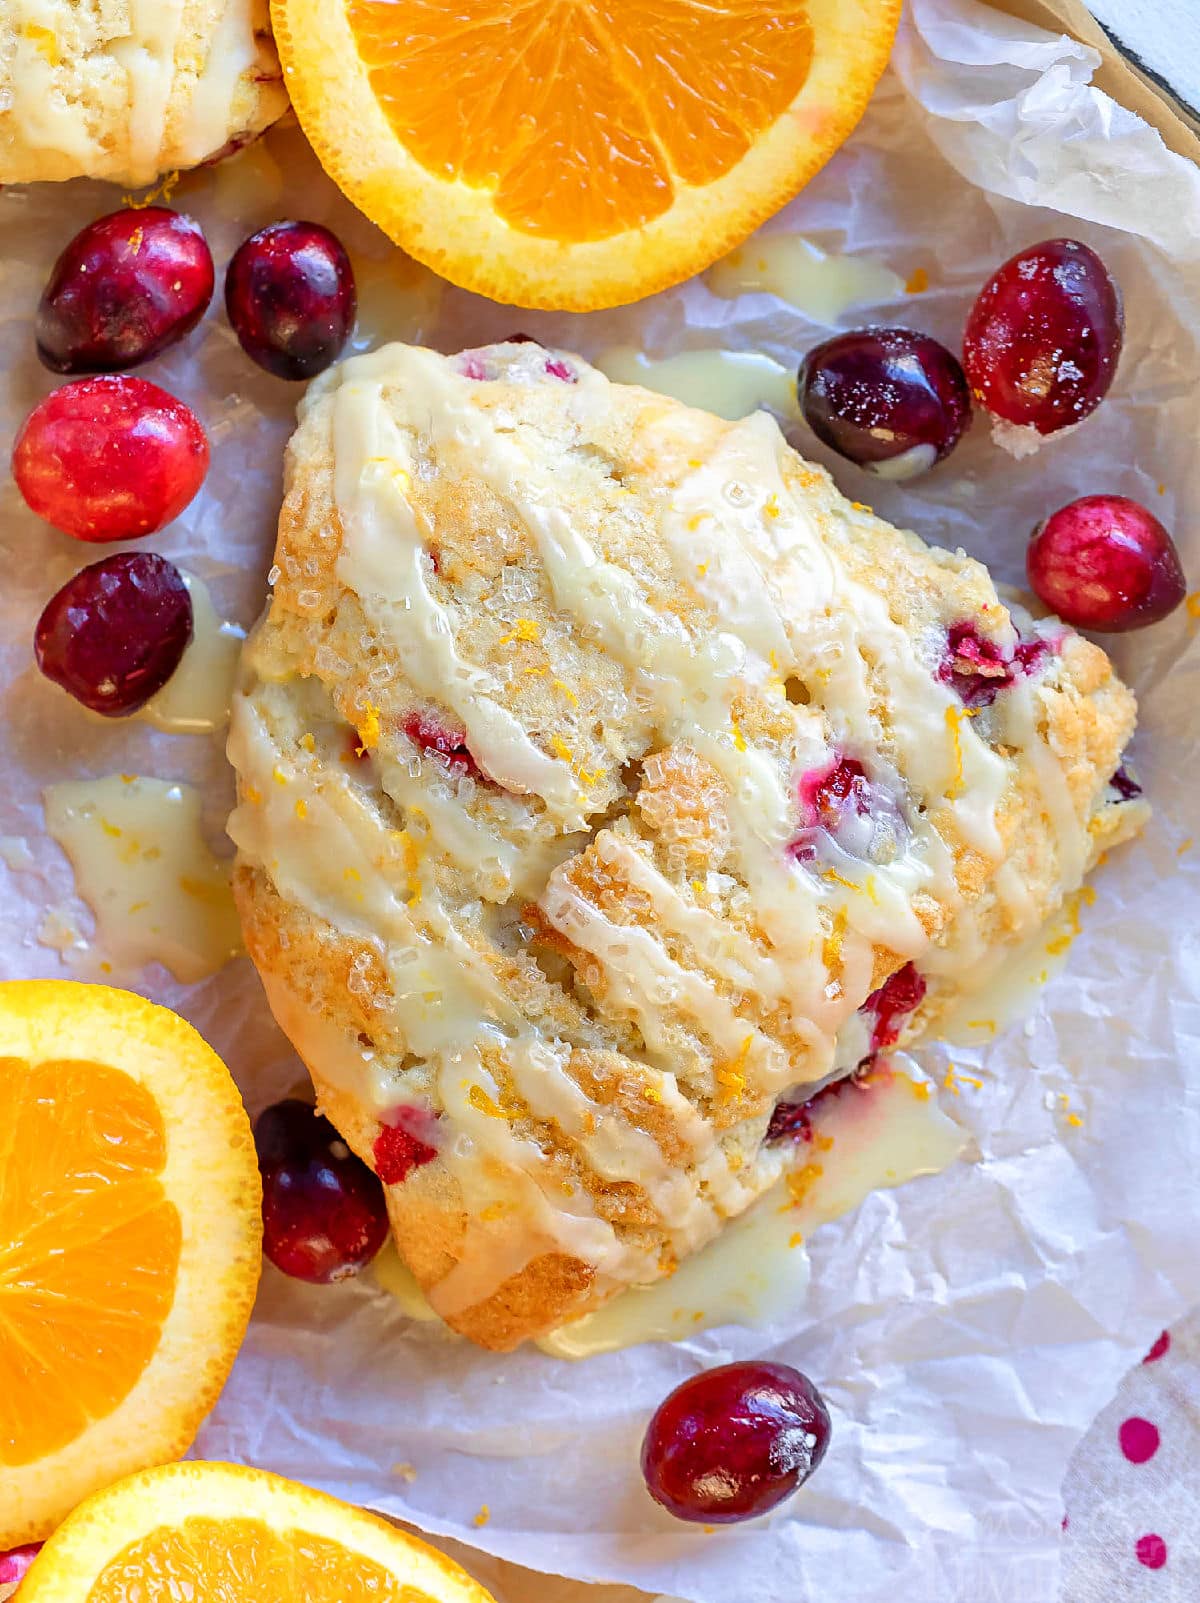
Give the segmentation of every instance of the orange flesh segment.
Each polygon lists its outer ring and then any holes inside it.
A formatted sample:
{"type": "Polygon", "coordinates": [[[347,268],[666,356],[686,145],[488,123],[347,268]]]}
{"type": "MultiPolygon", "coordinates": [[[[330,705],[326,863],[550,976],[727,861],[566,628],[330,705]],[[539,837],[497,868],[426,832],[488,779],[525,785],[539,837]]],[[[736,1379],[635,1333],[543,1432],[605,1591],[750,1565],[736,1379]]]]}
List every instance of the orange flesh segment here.
{"type": "Polygon", "coordinates": [[[297,1530],[277,1531],[261,1520],[190,1517],[174,1527],[160,1527],[127,1548],[106,1566],[89,1590],[86,1603],[176,1603],[181,1597],[194,1597],[206,1603],[423,1603],[437,1603],[423,1590],[400,1582],[382,1566],[334,1541],[297,1530]]]}
{"type": "Polygon", "coordinates": [[[62,1448],[127,1398],[152,1358],[173,1301],[181,1244],[181,1220],[159,1181],[166,1161],[166,1136],[159,1108],[148,1091],[126,1074],[109,1066],[75,1061],[31,1064],[12,1058],[0,1060],[0,1465],[25,1465],[62,1448]]]}
{"type": "Polygon", "coordinates": [[[604,239],[649,222],[670,209],[678,182],[701,187],[729,172],[802,91],[812,62],[813,40],[805,0],[504,0],[348,0],[347,15],[374,93],[401,143],[432,175],[492,191],[494,209],[513,229],[571,244],[604,239]]]}

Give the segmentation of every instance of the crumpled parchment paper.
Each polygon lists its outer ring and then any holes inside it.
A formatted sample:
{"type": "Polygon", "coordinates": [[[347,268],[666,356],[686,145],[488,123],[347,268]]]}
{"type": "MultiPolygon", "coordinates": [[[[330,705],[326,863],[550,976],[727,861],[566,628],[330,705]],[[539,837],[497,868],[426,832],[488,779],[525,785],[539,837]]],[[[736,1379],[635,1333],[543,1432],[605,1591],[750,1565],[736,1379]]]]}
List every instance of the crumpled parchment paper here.
{"type": "MultiPolygon", "coordinates": [[[[942,1098],[971,1131],[979,1160],[868,1200],[856,1214],[816,1233],[809,1303],[789,1329],[728,1329],[570,1365],[532,1350],[498,1358],[407,1320],[369,1282],[307,1289],[268,1271],[248,1341],[197,1452],[255,1462],[546,1572],[628,1581],[697,1603],[806,1603],[835,1599],[1047,1603],[1056,1594],[1062,1470],[1078,1437],[1158,1330],[1200,1297],[1195,1224],[1200,1145],[1200,1085],[1192,1071],[1200,1029],[1200,853],[1186,848],[1200,821],[1200,659],[1195,620],[1184,610],[1143,636],[1116,640],[1116,658],[1142,697],[1135,760],[1158,812],[1147,836],[1101,868],[1068,969],[1041,994],[1029,1024],[953,1059],[983,1083],[942,1098]],[[644,1496],[636,1458],[647,1416],[669,1388],[703,1364],[759,1353],[795,1363],[818,1380],[834,1414],[834,1446],[812,1484],[769,1519],[712,1533],[674,1523],[644,1496]]],[[[968,303],[994,265],[1023,243],[1068,232],[1096,246],[1125,290],[1128,338],[1113,394],[1078,432],[1018,464],[993,445],[982,421],[943,468],[906,486],[883,484],[826,455],[798,423],[795,443],[831,467],[845,491],[941,543],[960,544],[1018,583],[1025,537],[1038,518],[1075,495],[1107,489],[1143,499],[1174,529],[1199,583],[1200,176],[1132,117],[1088,87],[1092,54],[963,0],[912,0],[890,72],[852,141],[769,230],[796,230],[827,251],[873,256],[907,280],[924,268],[929,289],[853,312],[842,323],[909,322],[957,346],[968,303]]],[[[699,280],[626,310],[583,317],[515,312],[438,285],[403,262],[324,180],[295,129],[283,129],[224,168],[184,178],[173,199],[202,218],[220,262],[253,226],[297,213],[331,223],[354,251],[364,285],[364,345],[375,336],[419,338],[447,350],[520,330],[592,355],[614,344],[640,344],[654,356],[715,344],[767,353],[788,364],[829,331],[765,294],[720,300],[699,280]]],[[[9,976],[61,973],[60,958],[35,940],[47,907],[73,908],[70,869],[42,830],[42,786],[88,773],[142,772],[201,784],[215,840],[231,793],[219,742],[94,721],[32,670],[29,638],[40,606],[89,554],[32,518],[9,482],[0,487],[1,833],[27,839],[35,867],[1,872],[0,969],[9,976]]],[[[225,613],[248,625],[262,600],[279,494],[280,455],[298,392],[251,367],[216,307],[199,335],[149,371],[196,406],[210,430],[215,463],[203,496],[154,545],[207,580],[225,613]]],[[[93,184],[0,193],[0,451],[31,404],[54,384],[33,356],[31,317],[50,262],[69,234],[119,197],[93,184]]],[[[298,1064],[271,1021],[251,966],[244,959],[188,990],[160,970],[116,977],[184,1011],[226,1056],[255,1110],[297,1082],[298,1064]]],[[[924,1055],[940,1080],[947,1054],[924,1055]]],[[[96,973],[94,951],[74,971],[96,973]]]]}

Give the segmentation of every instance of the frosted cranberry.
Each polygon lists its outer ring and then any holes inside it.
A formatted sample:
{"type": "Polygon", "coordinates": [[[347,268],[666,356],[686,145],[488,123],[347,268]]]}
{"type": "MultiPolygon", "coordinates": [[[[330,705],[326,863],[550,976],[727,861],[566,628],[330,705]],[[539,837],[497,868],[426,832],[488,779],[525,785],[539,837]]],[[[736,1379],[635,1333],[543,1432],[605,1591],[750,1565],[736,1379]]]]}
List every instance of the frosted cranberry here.
{"type": "Polygon", "coordinates": [[[465,732],[447,726],[431,713],[421,710],[409,714],[401,725],[403,733],[425,754],[431,755],[453,774],[470,777],[481,782],[484,777],[465,741],[465,732]]]}
{"type": "Polygon", "coordinates": [[[36,323],[37,351],[44,365],[61,373],[112,372],[132,368],[156,356],[188,334],[201,319],[213,293],[214,275],[212,256],[196,221],[164,207],[121,210],[97,219],[78,233],[58,258],[40,303],[36,323]]]}
{"type": "Polygon", "coordinates": [[[34,409],[18,434],[13,454],[13,475],[30,509],[67,534],[88,542],[134,539],[161,529],[181,513],[199,490],[209,466],[209,448],[204,429],[189,407],[159,387],[138,377],[113,375],[78,380],[60,387],[34,409]]]}
{"type": "Polygon", "coordinates": [[[354,275],[346,250],[330,231],[315,223],[291,221],[273,224],[246,239],[235,254],[226,273],[225,294],[228,317],[244,350],[256,363],[279,378],[305,380],[325,370],[340,354],[353,328],[358,303],[354,275]]]}
{"type": "Polygon", "coordinates": [[[1053,649],[1047,641],[1035,636],[1025,640],[1019,639],[1011,654],[1007,654],[994,640],[980,634],[974,622],[964,621],[951,626],[947,635],[947,645],[936,675],[940,681],[953,687],[965,705],[971,708],[990,707],[1000,692],[1009,688],[1018,678],[1036,673],[1053,649]]]}
{"type": "Polygon", "coordinates": [[[141,552],[112,555],[81,570],[58,591],[43,611],[35,630],[35,657],[42,672],[91,710],[111,718],[136,711],[169,681],[193,636],[192,600],[178,568],[157,554],[141,552]]]}
{"type": "Polygon", "coordinates": [[[677,1518],[702,1523],[729,1523],[766,1513],[794,1492],[814,1472],[827,1450],[831,1429],[830,1416],[818,1391],[802,1373],[790,1366],[766,1362],[737,1362],[706,1371],[681,1384],[660,1404],[651,1421],[642,1446],[641,1465],[650,1495],[677,1518]]]}
{"type": "Polygon", "coordinates": [[[307,1282],[325,1284],[354,1276],[376,1256],[388,1236],[388,1220],[382,1185],[365,1163],[352,1153],[331,1123],[299,1099],[286,1099],[264,1110],[255,1124],[255,1138],[263,1184],[264,1253],[285,1274],[307,1282]]]}
{"type": "Polygon", "coordinates": [[[889,976],[881,986],[867,998],[860,1011],[875,1015],[870,1044],[873,1052],[882,1051],[896,1043],[908,1018],[920,1005],[926,993],[927,984],[912,962],[908,962],[889,976]]]}
{"type": "Polygon", "coordinates": [[[393,1121],[382,1128],[372,1150],[376,1173],[385,1184],[402,1184],[413,1170],[430,1162],[437,1156],[437,1147],[424,1137],[433,1135],[436,1122],[434,1114],[406,1108],[399,1111],[393,1121]]]}
{"type": "Polygon", "coordinates": [[[1085,245],[1071,239],[1050,239],[1024,249],[1005,262],[987,282],[969,313],[964,340],[964,366],[973,394],[994,416],[1045,436],[1084,419],[1100,404],[1115,375],[1123,339],[1123,314],[1119,290],[1099,257],[1085,245]]]}
{"type": "Polygon", "coordinates": [[[952,451],[971,419],[970,395],[964,375],[954,354],[928,335],[901,328],[868,328],[836,336],[809,351],[799,369],[798,394],[803,415],[817,437],[842,456],[886,479],[906,479],[928,470],[952,451]]]}
{"type": "Polygon", "coordinates": [[[0,1554],[0,1588],[16,1587],[25,1577],[42,1547],[42,1543],[35,1543],[0,1554]]]}
{"type": "Polygon", "coordinates": [[[1117,495],[1093,495],[1079,499],[1058,510],[1036,530],[1026,555],[1029,583],[1041,601],[1071,625],[1100,631],[1123,632],[1161,621],[1185,599],[1186,584],[1176,547],[1164,526],[1139,503],[1117,495]]]}

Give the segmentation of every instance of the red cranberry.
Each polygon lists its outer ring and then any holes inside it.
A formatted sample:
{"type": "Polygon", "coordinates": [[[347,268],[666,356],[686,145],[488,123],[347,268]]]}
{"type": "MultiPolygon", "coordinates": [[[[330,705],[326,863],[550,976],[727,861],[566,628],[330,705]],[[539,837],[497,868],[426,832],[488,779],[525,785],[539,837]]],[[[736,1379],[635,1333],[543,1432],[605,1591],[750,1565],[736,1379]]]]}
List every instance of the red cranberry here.
{"type": "Polygon", "coordinates": [[[78,233],[58,258],[39,305],[36,328],[38,354],[46,366],[61,373],[110,372],[131,368],[151,359],[187,335],[200,320],[213,294],[214,276],[212,256],[196,221],[164,207],[121,210],[97,219],[78,233]]]}
{"type": "Polygon", "coordinates": [[[908,1018],[920,1005],[926,993],[927,983],[912,962],[908,962],[889,976],[882,985],[867,998],[860,1011],[875,1015],[870,1044],[873,1052],[882,1051],[896,1043],[908,1018]]]}
{"type": "Polygon", "coordinates": [[[112,375],[78,380],[60,387],[34,409],[18,434],[13,454],[13,476],[30,509],[64,532],[89,543],[133,539],[158,531],[180,514],[199,490],[209,466],[209,448],[204,429],[189,407],[154,384],[137,377],[112,375]]]}
{"type": "Polygon", "coordinates": [[[43,1545],[42,1543],[35,1543],[0,1554],[0,1597],[5,1598],[16,1595],[17,1590],[33,1564],[43,1545]]]}
{"type": "Polygon", "coordinates": [[[677,1518],[700,1523],[729,1523],[763,1514],[794,1492],[817,1468],[827,1450],[831,1429],[830,1416],[818,1391],[804,1375],[790,1366],[765,1362],[736,1362],[706,1371],[681,1384],[661,1404],[651,1420],[642,1448],[642,1469],[651,1496],[677,1518]]]}
{"type": "Polygon", "coordinates": [[[436,1120],[433,1114],[407,1108],[399,1111],[394,1122],[383,1126],[372,1149],[377,1176],[387,1185],[402,1184],[413,1170],[430,1162],[437,1156],[437,1148],[422,1137],[421,1130],[426,1135],[432,1135],[436,1120]]]}
{"type": "Polygon", "coordinates": [[[830,1082],[805,1100],[783,1099],[773,1109],[764,1138],[768,1144],[787,1138],[796,1143],[814,1141],[814,1121],[824,1107],[846,1096],[867,1094],[871,1079],[863,1077],[862,1071],[870,1066],[873,1060],[869,1055],[861,1061],[856,1071],[830,1082]]]}
{"type": "Polygon", "coordinates": [[[1110,779],[1109,786],[1115,791],[1119,801],[1125,802],[1135,799],[1143,794],[1142,787],[1122,762],[1110,779]]]}
{"type": "Polygon", "coordinates": [[[142,706],[171,679],[193,635],[192,601],[178,568],[158,554],[142,552],[114,554],[81,570],[58,591],[43,611],[35,630],[35,656],[42,672],[91,710],[109,717],[125,716],[142,706]]]}
{"type": "Polygon", "coordinates": [[[403,733],[425,754],[430,754],[452,773],[482,781],[484,777],[466,743],[464,731],[450,728],[429,711],[419,710],[408,715],[401,725],[403,733]]]}
{"type": "Polygon", "coordinates": [[[964,339],[964,365],[974,396],[996,417],[1047,435],[1084,419],[1099,405],[1114,378],[1123,340],[1123,314],[1119,291],[1100,258],[1086,246],[1071,239],[1050,239],[1026,248],[1005,262],[988,281],[970,311],[964,339]]]}
{"type": "Polygon", "coordinates": [[[285,1274],[307,1282],[325,1284],[354,1276],[376,1256],[389,1235],[383,1188],[375,1175],[347,1146],[331,1123],[303,1101],[288,1098],[264,1110],[255,1124],[255,1137],[263,1183],[264,1253],[285,1274]]]}
{"type": "Polygon", "coordinates": [[[339,355],[353,328],[357,306],[355,280],[349,257],[336,236],[318,224],[292,221],[270,225],[242,242],[227,270],[225,290],[227,314],[244,350],[259,365],[279,378],[303,381],[325,370],[339,355]]]}
{"type": "Polygon", "coordinates": [[[800,784],[800,795],[806,823],[821,826],[832,832],[836,830],[844,812],[849,809],[861,816],[870,812],[869,787],[862,764],[854,759],[838,758],[825,770],[812,771],[803,777],[800,784]]]}
{"type": "Polygon", "coordinates": [[[820,855],[822,834],[832,837],[844,852],[862,859],[879,859],[891,856],[905,831],[904,819],[892,799],[868,779],[862,764],[854,759],[835,755],[826,766],[805,772],[798,784],[801,829],[787,847],[788,856],[795,862],[810,862],[820,855]]]}
{"type": "Polygon", "coordinates": [[[991,706],[1000,692],[1009,688],[1019,677],[1035,674],[1052,651],[1051,645],[1039,637],[1018,641],[1011,655],[1006,655],[996,642],[980,634],[974,622],[964,621],[951,626],[948,631],[946,650],[936,672],[939,681],[952,686],[966,706],[976,708],[991,706]]]}
{"type": "Polygon", "coordinates": [[[1162,620],[1185,599],[1186,584],[1176,547],[1164,526],[1139,503],[1117,495],[1089,495],[1059,509],[1036,530],[1026,555],[1029,583],[1041,601],[1073,626],[1108,632],[1124,632],[1162,620]]]}
{"type": "Polygon", "coordinates": [[[812,1099],[808,1101],[780,1100],[774,1107],[764,1137],[764,1142],[773,1143],[786,1139],[796,1141],[811,1142],[813,1138],[811,1119],[812,1099]]]}
{"type": "Polygon", "coordinates": [[[928,470],[955,447],[971,419],[970,395],[963,372],[953,354],[930,336],[901,328],[868,328],[836,336],[809,351],[799,370],[798,393],[803,415],[817,437],[843,457],[888,479],[906,479],[928,470]]]}

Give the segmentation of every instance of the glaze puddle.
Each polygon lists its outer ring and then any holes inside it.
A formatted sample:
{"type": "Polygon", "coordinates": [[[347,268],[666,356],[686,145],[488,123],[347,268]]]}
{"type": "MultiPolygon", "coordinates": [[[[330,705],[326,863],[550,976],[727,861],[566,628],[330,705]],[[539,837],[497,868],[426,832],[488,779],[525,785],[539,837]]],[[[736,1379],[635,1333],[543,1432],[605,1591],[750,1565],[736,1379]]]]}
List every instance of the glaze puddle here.
{"type": "Polygon", "coordinates": [[[179,980],[190,984],[216,972],[241,949],[239,923],[230,888],[228,866],[217,859],[204,841],[200,828],[201,796],[191,786],[150,778],[115,774],[103,779],[61,783],[44,791],[46,827],[72,863],[78,896],[91,907],[96,923],[93,947],[112,968],[129,971],[159,961],[179,980]]]}

